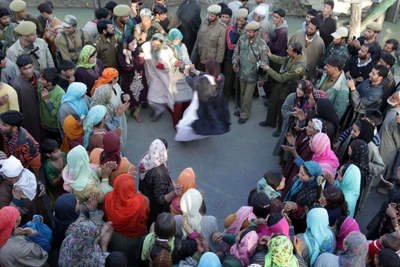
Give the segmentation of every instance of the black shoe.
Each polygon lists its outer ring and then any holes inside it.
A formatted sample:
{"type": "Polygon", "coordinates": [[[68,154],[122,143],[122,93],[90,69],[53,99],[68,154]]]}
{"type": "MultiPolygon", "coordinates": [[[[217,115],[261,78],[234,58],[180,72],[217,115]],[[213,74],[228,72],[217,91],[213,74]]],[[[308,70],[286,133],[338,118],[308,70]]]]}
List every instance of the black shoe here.
{"type": "Polygon", "coordinates": [[[281,133],[280,131],[276,131],[271,135],[274,137],[278,137],[282,134],[281,133]]]}
{"type": "Polygon", "coordinates": [[[239,118],[240,114],[240,111],[235,111],[234,114],[234,116],[238,116],[239,118]]]}
{"type": "Polygon", "coordinates": [[[264,102],[264,106],[267,107],[268,107],[268,102],[264,102]]]}
{"type": "Polygon", "coordinates": [[[244,124],[247,120],[248,119],[244,119],[240,118],[239,117],[238,124],[244,124]]]}
{"type": "Polygon", "coordinates": [[[262,98],[266,99],[268,97],[265,95],[263,95],[262,98]]]}
{"type": "Polygon", "coordinates": [[[148,103],[142,103],[141,106],[143,109],[147,109],[148,107],[148,103]]]}
{"type": "Polygon", "coordinates": [[[163,113],[159,113],[161,114],[155,115],[155,114],[151,116],[151,120],[152,122],[156,122],[162,117],[163,113]]]}
{"type": "Polygon", "coordinates": [[[259,126],[264,127],[275,127],[275,126],[270,124],[265,121],[263,121],[259,123],[259,126]]]}

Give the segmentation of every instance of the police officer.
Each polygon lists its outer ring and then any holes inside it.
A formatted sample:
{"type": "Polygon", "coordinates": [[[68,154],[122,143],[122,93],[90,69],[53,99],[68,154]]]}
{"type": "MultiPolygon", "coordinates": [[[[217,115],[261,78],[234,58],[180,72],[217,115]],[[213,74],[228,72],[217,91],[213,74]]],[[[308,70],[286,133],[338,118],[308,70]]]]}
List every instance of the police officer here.
{"type": "Polygon", "coordinates": [[[20,0],[16,0],[11,2],[9,7],[12,12],[14,12],[14,16],[11,18],[11,22],[18,24],[23,21],[30,21],[36,24],[37,30],[37,35],[42,38],[44,31],[44,29],[39,20],[37,16],[28,13],[27,10],[27,5],[25,1],[20,0]]]}
{"type": "Polygon", "coordinates": [[[123,44],[122,43],[125,37],[133,33],[135,25],[135,24],[129,17],[131,10],[128,5],[118,5],[114,8],[113,12],[115,16],[112,19],[112,25],[114,28],[114,32],[118,40],[119,44],[123,44]]]}
{"type": "Polygon", "coordinates": [[[97,53],[97,58],[101,60],[105,68],[117,68],[118,39],[114,34],[114,29],[110,20],[101,19],[97,23],[97,27],[99,35],[96,38],[93,45],[96,47],[97,53]]]}

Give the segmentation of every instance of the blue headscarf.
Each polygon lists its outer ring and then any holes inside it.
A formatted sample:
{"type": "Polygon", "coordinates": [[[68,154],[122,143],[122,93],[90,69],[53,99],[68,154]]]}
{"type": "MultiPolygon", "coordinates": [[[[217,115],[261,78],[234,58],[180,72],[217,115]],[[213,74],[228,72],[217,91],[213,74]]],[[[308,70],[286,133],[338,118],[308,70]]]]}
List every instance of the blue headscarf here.
{"type": "Polygon", "coordinates": [[[318,186],[317,177],[322,175],[322,169],[318,163],[314,161],[308,161],[303,163],[303,165],[307,170],[311,176],[314,176],[314,179],[304,183],[298,177],[297,179],[285,197],[284,201],[289,201],[300,191],[303,186],[304,185],[305,185],[312,188],[318,188],[318,186]]]}
{"type": "Polygon", "coordinates": [[[199,262],[198,267],[222,267],[220,260],[217,255],[211,252],[205,252],[201,257],[199,262]]]}
{"type": "Polygon", "coordinates": [[[183,38],[183,36],[182,34],[178,29],[174,28],[170,30],[168,35],[169,39],[170,42],[174,49],[175,55],[177,58],[181,58],[183,53],[181,48],[180,44],[176,45],[177,44],[173,44],[173,41],[178,38],[179,38],[181,42],[183,38]]]}
{"type": "Polygon", "coordinates": [[[75,210],[77,202],[76,196],[71,193],[67,193],[62,195],[56,200],[54,205],[53,224],[53,243],[56,248],[60,247],[62,242],[65,238],[65,233],[69,226],[79,218],[80,212],[75,210]]]}
{"type": "Polygon", "coordinates": [[[345,197],[345,199],[348,205],[349,215],[349,217],[354,218],[355,210],[359,196],[360,196],[361,178],[361,174],[360,170],[356,165],[352,164],[351,164],[343,175],[343,179],[341,183],[337,180],[335,181],[335,185],[339,186],[342,190],[345,197]]]}
{"type": "Polygon", "coordinates": [[[85,132],[84,135],[84,140],[83,147],[87,149],[89,142],[90,136],[93,131],[93,127],[101,122],[101,120],[105,117],[107,113],[107,109],[105,106],[101,105],[96,105],[91,108],[87,115],[87,117],[85,121],[84,120],[84,125],[83,127],[85,132]]]}
{"type": "Polygon", "coordinates": [[[61,104],[66,103],[68,103],[78,116],[84,115],[86,116],[88,112],[88,107],[82,96],[86,94],[87,88],[87,87],[84,83],[78,82],[74,82],[69,85],[69,86],[66,93],[62,98],[61,100],[61,104]]]}
{"type": "Polygon", "coordinates": [[[321,207],[310,209],[307,215],[307,228],[304,234],[304,238],[309,251],[310,259],[310,266],[313,266],[317,258],[320,254],[325,252],[332,253],[334,252],[336,244],[335,237],[332,231],[329,227],[329,218],[328,213],[326,209],[321,207]]]}

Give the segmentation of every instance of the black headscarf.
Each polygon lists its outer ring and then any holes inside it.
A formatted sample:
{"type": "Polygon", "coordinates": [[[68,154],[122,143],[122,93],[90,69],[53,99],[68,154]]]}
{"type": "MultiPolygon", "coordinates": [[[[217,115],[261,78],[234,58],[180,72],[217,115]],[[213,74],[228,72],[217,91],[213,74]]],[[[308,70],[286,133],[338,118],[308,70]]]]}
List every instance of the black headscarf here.
{"type": "Polygon", "coordinates": [[[332,123],[334,127],[335,135],[336,135],[339,129],[339,120],[336,112],[334,108],[333,102],[329,99],[320,99],[317,104],[317,111],[318,117],[322,118],[324,120],[332,123]]]}
{"type": "MultiPolygon", "coordinates": [[[[135,36],[133,35],[129,35],[125,37],[123,43],[123,48],[119,50],[122,54],[123,49],[127,49],[129,50],[128,46],[132,41],[136,40],[135,36]]],[[[141,49],[139,45],[138,44],[135,50],[136,51],[131,51],[131,53],[132,57],[136,57],[140,51],[141,49]]]]}
{"type": "Polygon", "coordinates": [[[352,150],[352,153],[349,158],[349,163],[351,163],[355,165],[360,169],[361,175],[361,188],[362,190],[365,186],[365,185],[369,183],[369,176],[370,172],[369,167],[369,151],[368,144],[363,140],[359,139],[355,139],[355,140],[351,142],[350,146],[352,150]]]}
{"type": "Polygon", "coordinates": [[[371,123],[364,119],[362,119],[361,122],[360,133],[357,139],[360,139],[366,142],[367,144],[373,140],[374,136],[374,132],[375,128],[371,123]]]}

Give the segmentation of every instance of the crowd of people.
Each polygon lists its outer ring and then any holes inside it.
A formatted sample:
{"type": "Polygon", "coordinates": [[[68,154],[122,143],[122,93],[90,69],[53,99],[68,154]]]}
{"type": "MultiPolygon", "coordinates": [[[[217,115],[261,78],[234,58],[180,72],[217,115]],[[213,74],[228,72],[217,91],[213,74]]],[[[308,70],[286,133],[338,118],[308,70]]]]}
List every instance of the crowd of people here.
{"type": "Polygon", "coordinates": [[[256,7],[250,9],[247,0],[209,5],[204,21],[200,17],[201,8],[197,0],[183,0],[176,11],[169,9],[165,0],[157,0],[148,8],[138,0],[132,0],[130,6],[109,1],[95,12],[95,18],[79,29],[75,15],[68,15],[61,21],[51,1],[38,4],[39,17],[27,12],[27,2],[15,0],[0,8],[0,75],[0,266],[49,266],[50,258],[56,258],[60,267],[77,266],[230,267],[359,266],[400,267],[400,194],[397,190],[400,180],[400,92],[396,85],[394,68],[398,63],[398,40],[387,39],[382,50],[378,38],[383,26],[375,21],[367,25],[362,37],[349,39],[347,27],[337,27],[337,18],[333,17],[334,1],[326,1],[322,12],[309,10],[302,28],[289,39],[285,10],[272,7],[268,0],[256,0],[256,7]],[[166,163],[168,159],[168,141],[163,138],[154,139],[136,167],[124,155],[128,142],[127,117],[142,123],[141,110],[150,107],[153,111],[151,118],[156,123],[165,111],[171,114],[176,141],[191,141],[229,132],[231,121],[228,104],[233,97],[239,124],[244,124],[250,118],[254,94],[265,98],[266,118],[259,126],[276,128],[277,143],[271,153],[279,158],[280,169],[269,170],[254,186],[246,202],[224,220],[224,231],[219,232],[217,218],[207,214],[206,200],[196,185],[196,171],[189,167],[183,170],[176,181],[172,180],[166,163]],[[372,187],[388,197],[370,223],[366,235],[362,234],[355,216],[363,209],[372,187]],[[51,201],[45,202],[46,193],[51,201]]]}

